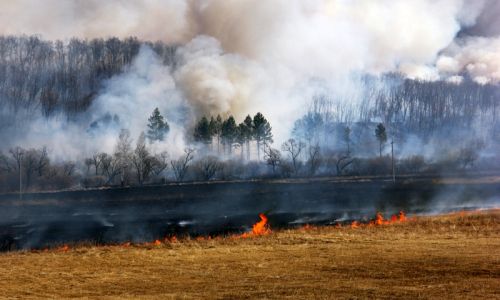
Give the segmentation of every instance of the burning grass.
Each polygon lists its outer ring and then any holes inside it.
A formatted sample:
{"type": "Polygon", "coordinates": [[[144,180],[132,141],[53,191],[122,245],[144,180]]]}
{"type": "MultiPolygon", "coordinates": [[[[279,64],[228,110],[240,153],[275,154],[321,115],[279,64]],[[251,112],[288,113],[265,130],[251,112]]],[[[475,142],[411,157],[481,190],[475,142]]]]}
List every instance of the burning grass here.
{"type": "Polygon", "coordinates": [[[0,283],[1,297],[38,298],[101,297],[110,298],[237,298],[392,298],[396,297],[421,298],[472,298],[491,299],[499,296],[500,264],[500,210],[479,212],[464,212],[432,217],[384,219],[379,217],[359,223],[355,229],[351,224],[320,227],[307,225],[297,229],[270,231],[264,215],[247,236],[182,239],[173,238],[139,245],[127,244],[117,246],[64,248],[49,251],[8,253],[0,255],[0,283]]]}

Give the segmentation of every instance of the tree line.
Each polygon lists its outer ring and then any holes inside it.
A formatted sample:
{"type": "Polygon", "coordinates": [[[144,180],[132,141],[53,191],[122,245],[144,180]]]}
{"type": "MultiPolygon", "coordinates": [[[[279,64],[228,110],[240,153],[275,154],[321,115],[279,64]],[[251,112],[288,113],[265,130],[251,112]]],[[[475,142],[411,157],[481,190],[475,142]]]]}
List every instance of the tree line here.
{"type": "Polygon", "coordinates": [[[43,40],[38,36],[0,36],[0,108],[16,113],[20,111],[28,112],[41,111],[44,116],[49,117],[58,112],[71,116],[85,111],[92,102],[103,81],[122,71],[125,66],[129,65],[138,53],[141,45],[149,45],[167,65],[173,65],[176,46],[166,45],[160,42],[154,43],[140,41],[136,38],[132,37],[121,40],[116,38],[85,40],[74,38],[68,42],[43,40]]]}
{"type": "Polygon", "coordinates": [[[204,116],[196,123],[193,132],[193,140],[212,149],[215,145],[218,154],[224,153],[230,156],[235,147],[240,148],[241,159],[245,157],[244,153],[246,153],[246,159],[250,161],[251,149],[251,143],[255,141],[257,152],[257,158],[261,157],[261,150],[273,142],[272,127],[262,113],[258,112],[253,118],[249,115],[238,125],[232,115],[224,119],[219,115],[208,118],[204,116]]]}

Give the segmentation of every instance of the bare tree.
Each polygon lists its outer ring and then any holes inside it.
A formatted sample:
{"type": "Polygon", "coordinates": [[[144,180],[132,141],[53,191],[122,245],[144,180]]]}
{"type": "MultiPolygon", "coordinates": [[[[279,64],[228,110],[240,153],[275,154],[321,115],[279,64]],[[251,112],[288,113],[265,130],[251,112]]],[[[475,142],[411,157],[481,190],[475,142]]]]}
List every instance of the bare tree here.
{"type": "Polygon", "coordinates": [[[113,182],[114,178],[119,174],[121,170],[119,162],[113,157],[105,153],[102,153],[101,158],[101,166],[103,171],[103,175],[107,176],[107,180],[105,184],[109,184],[113,182]]]}
{"type": "Polygon", "coordinates": [[[153,174],[156,176],[160,175],[160,174],[168,168],[168,160],[169,156],[167,151],[164,151],[154,155],[154,161],[152,169],[153,174]]]}
{"type": "Polygon", "coordinates": [[[342,176],[345,169],[354,162],[354,159],[352,158],[348,155],[339,155],[336,159],[336,168],[337,174],[338,176],[342,176]]]}
{"type": "Polygon", "coordinates": [[[193,155],[195,150],[190,148],[188,148],[184,150],[185,154],[180,159],[171,161],[171,165],[175,176],[177,181],[182,181],[184,178],[187,172],[189,165],[189,164],[193,159],[193,155]]]}
{"type": "Polygon", "coordinates": [[[216,156],[207,156],[196,162],[195,166],[197,173],[201,176],[203,180],[208,181],[212,179],[213,179],[216,174],[216,173],[222,169],[222,165],[216,156]]]}
{"type": "Polygon", "coordinates": [[[86,167],[86,176],[88,176],[90,172],[90,169],[93,164],[93,162],[92,158],[86,158],[84,161],[84,163],[86,167]]]}
{"type": "Polygon", "coordinates": [[[289,155],[292,162],[293,170],[294,170],[294,174],[297,174],[299,169],[299,159],[298,161],[299,156],[306,145],[302,142],[298,142],[294,139],[292,138],[282,144],[282,151],[288,152],[289,155]]]}
{"type": "Polygon", "coordinates": [[[273,171],[273,174],[276,174],[276,169],[281,163],[281,154],[279,151],[279,150],[271,148],[272,147],[265,147],[264,150],[265,157],[267,164],[271,166],[273,171]]]}
{"type": "Polygon", "coordinates": [[[65,162],[62,167],[63,167],[63,174],[68,177],[72,176],[76,168],[76,164],[74,162],[70,161],[66,162],[65,162]]]}
{"type": "Polygon", "coordinates": [[[46,170],[50,163],[48,156],[48,152],[46,147],[43,147],[43,148],[37,151],[37,158],[35,168],[36,172],[37,172],[39,177],[43,176],[44,171],[46,170]]]}
{"type": "Polygon", "coordinates": [[[100,153],[94,153],[91,159],[92,159],[95,170],[95,174],[96,176],[99,175],[99,171],[101,167],[103,160],[107,155],[107,154],[102,152],[100,153]]]}
{"type": "Polygon", "coordinates": [[[150,154],[146,146],[145,138],[145,134],[142,132],[139,137],[137,141],[136,147],[133,154],[131,155],[131,159],[133,164],[135,168],[137,180],[141,186],[147,178],[148,179],[153,169],[154,159],[150,154]]]}
{"type": "Polygon", "coordinates": [[[320,148],[319,144],[314,146],[310,146],[309,148],[308,155],[308,159],[307,163],[309,168],[309,174],[312,176],[316,173],[319,167],[321,162],[320,148]]]}
{"type": "Polygon", "coordinates": [[[122,186],[125,184],[126,176],[128,170],[130,166],[131,157],[132,153],[131,148],[131,143],[132,141],[130,137],[130,132],[126,129],[122,129],[119,135],[118,141],[116,146],[114,155],[117,163],[120,170],[120,181],[122,186]]]}

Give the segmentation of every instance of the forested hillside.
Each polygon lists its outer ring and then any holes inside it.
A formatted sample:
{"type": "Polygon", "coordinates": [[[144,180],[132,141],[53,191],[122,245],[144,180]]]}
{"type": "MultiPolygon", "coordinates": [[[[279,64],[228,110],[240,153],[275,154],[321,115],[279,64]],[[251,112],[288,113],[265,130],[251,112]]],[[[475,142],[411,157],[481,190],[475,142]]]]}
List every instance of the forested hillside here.
{"type": "MultiPolygon", "coordinates": [[[[460,80],[414,80],[397,73],[357,75],[351,80],[349,89],[340,89],[325,80],[308,79],[302,84],[315,92],[311,94],[297,92],[286,97],[309,97],[289,127],[272,115],[285,107],[271,107],[273,111],[240,111],[238,116],[228,108],[209,115],[195,106],[215,101],[219,91],[228,89],[213,62],[222,59],[217,51],[206,56],[200,48],[187,49],[180,46],[142,41],[132,37],[121,40],[117,38],[84,40],[75,38],[67,41],[48,41],[36,36],[1,36],[0,42],[0,136],[4,142],[0,147],[0,191],[59,189],[63,188],[156,183],[170,181],[316,176],[371,175],[430,173],[472,170],[492,170],[498,167],[500,86],[496,84],[481,84],[463,74],[460,80]],[[203,103],[189,100],[193,93],[190,85],[202,86],[206,94],[196,95],[203,103]],[[196,76],[185,82],[186,69],[196,76]],[[97,101],[108,101],[105,106],[93,105],[97,101]],[[63,158],[54,154],[54,150],[64,154],[63,158]],[[173,101],[183,105],[167,105],[173,101]],[[279,137],[276,128],[281,129],[279,137]]],[[[248,98],[248,107],[259,99],[248,98]]]]}
{"type": "Polygon", "coordinates": [[[121,72],[125,66],[129,65],[137,54],[142,44],[147,45],[153,49],[166,65],[173,65],[176,46],[168,46],[160,42],[153,43],[140,41],[133,37],[122,40],[115,38],[84,40],[73,38],[69,42],[44,40],[37,36],[0,36],[0,111],[16,113],[21,110],[30,111],[40,110],[46,118],[58,112],[71,116],[85,111],[88,107],[101,86],[103,81],[121,72]]]}

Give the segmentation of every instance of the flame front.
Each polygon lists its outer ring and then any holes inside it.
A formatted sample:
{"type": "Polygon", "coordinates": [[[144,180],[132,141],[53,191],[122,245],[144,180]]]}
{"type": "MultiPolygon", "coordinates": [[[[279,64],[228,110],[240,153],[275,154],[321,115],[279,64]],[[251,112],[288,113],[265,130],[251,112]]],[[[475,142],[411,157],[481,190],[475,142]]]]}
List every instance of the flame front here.
{"type": "Polygon", "coordinates": [[[268,219],[263,213],[259,214],[260,221],[253,225],[252,230],[250,233],[244,233],[240,236],[243,238],[249,238],[247,237],[266,235],[271,233],[271,230],[268,224],[268,219]]]}
{"type": "Polygon", "coordinates": [[[357,221],[353,221],[351,224],[351,228],[355,229],[360,227],[363,226],[371,227],[375,226],[390,225],[396,223],[400,223],[405,222],[409,220],[406,216],[406,214],[402,211],[400,211],[398,215],[392,215],[390,219],[385,219],[382,213],[378,212],[376,214],[375,219],[372,220],[368,223],[364,224],[357,221]]]}

